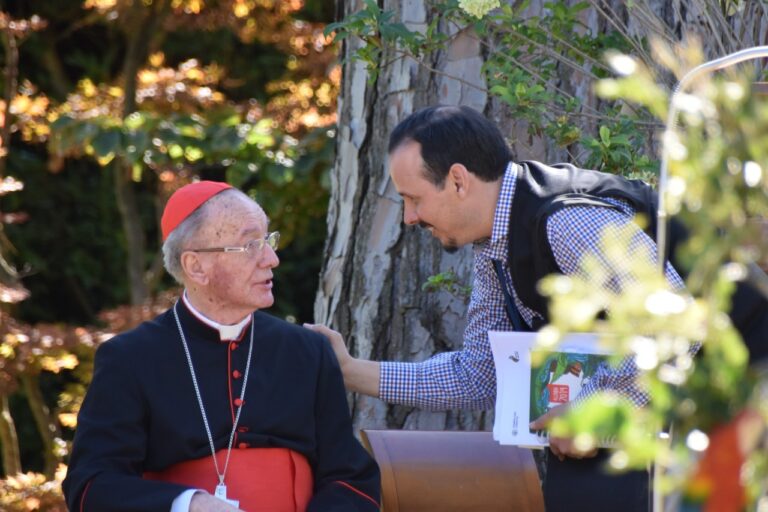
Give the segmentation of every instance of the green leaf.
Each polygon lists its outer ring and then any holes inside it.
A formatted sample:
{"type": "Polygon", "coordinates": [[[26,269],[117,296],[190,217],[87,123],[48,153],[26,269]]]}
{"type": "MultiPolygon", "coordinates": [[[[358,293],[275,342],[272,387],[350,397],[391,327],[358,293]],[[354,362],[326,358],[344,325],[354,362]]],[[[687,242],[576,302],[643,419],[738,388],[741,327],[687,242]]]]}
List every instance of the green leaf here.
{"type": "Polygon", "coordinates": [[[150,135],[147,131],[140,131],[123,133],[123,143],[125,148],[124,155],[130,162],[135,162],[141,159],[146,151],[150,148],[150,135]]]}
{"type": "Polygon", "coordinates": [[[403,23],[388,23],[386,24],[382,24],[379,28],[382,37],[391,40],[404,39],[402,40],[408,41],[414,37],[414,33],[409,30],[403,23]]]}
{"type": "Polygon", "coordinates": [[[168,155],[173,159],[177,159],[181,158],[184,154],[184,149],[178,144],[170,144],[168,147],[168,155]]]}
{"type": "Polygon", "coordinates": [[[336,22],[328,24],[323,31],[324,36],[329,36],[333,32],[338,32],[337,37],[344,33],[346,37],[346,32],[347,22],[345,21],[340,22],[336,22]]]}
{"type": "Polygon", "coordinates": [[[140,112],[134,112],[124,119],[123,125],[127,130],[132,131],[136,131],[142,128],[148,119],[140,112]]]}
{"type": "Polygon", "coordinates": [[[115,128],[108,128],[98,133],[93,139],[91,143],[96,157],[101,158],[106,157],[122,151],[122,132],[115,128]]]}
{"type": "Polygon", "coordinates": [[[132,180],[137,183],[140,183],[141,181],[143,171],[143,167],[140,163],[135,163],[132,167],[132,180]]]}
{"type": "Polygon", "coordinates": [[[205,131],[203,127],[199,124],[195,123],[196,124],[183,124],[178,127],[178,133],[183,136],[192,138],[197,139],[203,139],[205,136],[205,131]]]}
{"type": "Polygon", "coordinates": [[[197,147],[191,146],[187,146],[184,151],[184,155],[187,160],[191,162],[195,162],[201,160],[205,155],[204,151],[197,147]]]}
{"type": "Polygon", "coordinates": [[[71,134],[70,147],[64,149],[73,149],[77,148],[84,149],[99,132],[99,126],[90,122],[75,123],[71,128],[71,134]]]}
{"type": "Polygon", "coordinates": [[[264,130],[262,126],[256,125],[250,130],[245,138],[246,144],[262,147],[267,147],[275,145],[275,140],[270,131],[264,130]]]}
{"type": "Polygon", "coordinates": [[[616,135],[610,138],[610,141],[614,146],[619,145],[624,145],[628,146],[632,144],[631,143],[628,135],[624,134],[619,134],[621,135],[616,135]]]}
{"type": "Polygon", "coordinates": [[[55,120],[51,124],[51,131],[60,131],[70,127],[78,121],[72,117],[68,115],[62,115],[55,120]]]}
{"type": "Polygon", "coordinates": [[[590,7],[590,2],[583,1],[573,5],[571,8],[572,12],[577,13],[590,7]]]}
{"type": "Polygon", "coordinates": [[[609,147],[611,143],[610,129],[607,126],[604,125],[600,126],[599,131],[600,138],[603,144],[607,147],[609,147]]]}

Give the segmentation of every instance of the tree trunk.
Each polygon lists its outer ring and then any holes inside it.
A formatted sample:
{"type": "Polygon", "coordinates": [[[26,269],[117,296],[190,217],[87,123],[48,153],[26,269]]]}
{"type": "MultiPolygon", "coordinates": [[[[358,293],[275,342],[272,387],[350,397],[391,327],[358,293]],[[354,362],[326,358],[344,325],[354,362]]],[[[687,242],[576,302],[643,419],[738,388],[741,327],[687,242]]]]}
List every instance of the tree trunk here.
{"type": "Polygon", "coordinates": [[[39,374],[21,373],[20,378],[37,428],[42,440],[44,461],[44,473],[49,479],[53,478],[58,464],[62,459],[57,453],[57,441],[61,443],[61,433],[57,422],[54,418],[45,402],[40,389],[39,374]]]}
{"type": "MultiPolygon", "coordinates": [[[[148,297],[149,290],[145,278],[146,265],[146,241],[133,186],[133,168],[125,159],[118,157],[113,164],[115,195],[126,239],[127,260],[131,305],[141,305],[148,297]]],[[[141,2],[134,2],[127,25],[133,29],[125,31],[129,37],[127,52],[122,72],[124,93],[123,118],[136,111],[137,72],[146,61],[150,48],[150,42],[156,37],[170,8],[170,2],[163,0],[157,0],[148,8],[141,2]]]]}
{"type": "MultiPolygon", "coordinates": [[[[353,356],[376,360],[420,361],[438,352],[459,349],[462,343],[466,306],[464,301],[443,293],[423,293],[421,286],[429,276],[453,268],[463,284],[470,284],[471,251],[466,248],[454,255],[445,254],[425,230],[406,228],[402,223],[402,204],[387,175],[387,137],[397,123],[415,110],[433,103],[467,105],[483,112],[503,129],[517,160],[531,159],[555,161],[568,160],[568,154],[545,138],[529,135],[525,122],[510,117],[500,99],[487,97],[481,69],[485,51],[471,32],[459,32],[445,50],[417,62],[384,52],[376,81],[370,84],[364,64],[349,59],[360,41],[353,38],[345,40],[342,90],[340,95],[336,162],[331,174],[332,189],[328,217],[329,231],[315,308],[316,321],[328,323],[343,333],[353,356]]],[[[591,6],[580,15],[586,31],[599,32],[622,30],[631,35],[665,34],[668,41],[679,41],[684,33],[698,33],[703,42],[709,59],[766,40],[765,7],[749,1],[741,14],[727,19],[717,15],[719,4],[716,0],[649,0],[629,6],[622,0],[590,0],[591,6]]],[[[477,413],[419,411],[390,405],[368,397],[354,396],[352,410],[356,428],[490,429],[492,415],[477,413]]],[[[431,14],[425,0],[379,0],[379,5],[413,30],[427,25],[431,14]]],[[[595,109],[600,107],[589,80],[562,66],[560,85],[595,109]]],[[[364,8],[362,0],[338,0],[339,19],[364,8]]],[[[544,0],[531,0],[524,13],[531,16],[544,15],[544,0]]],[[[595,133],[595,121],[580,119],[580,128],[595,133]]]]}
{"type": "Polygon", "coordinates": [[[0,395],[0,447],[2,450],[2,458],[3,468],[5,476],[11,476],[20,473],[22,470],[21,466],[18,439],[13,418],[11,414],[9,403],[9,397],[6,395],[0,395]]]}
{"type": "MultiPolygon", "coordinates": [[[[329,231],[320,286],[315,305],[315,321],[328,323],[343,333],[354,356],[378,360],[420,361],[438,352],[461,348],[467,302],[448,293],[423,293],[421,286],[429,276],[452,268],[464,285],[470,282],[471,251],[467,248],[453,255],[446,254],[428,232],[403,226],[401,201],[388,176],[386,165],[388,135],[397,123],[417,108],[434,103],[466,104],[480,110],[486,107],[486,96],[482,91],[463,83],[434,76],[410,59],[399,59],[382,69],[374,83],[368,83],[368,74],[361,63],[352,61],[345,63],[343,89],[340,97],[336,164],[331,174],[332,188],[328,217],[329,231]]],[[[484,413],[452,412],[431,412],[390,405],[369,397],[353,397],[353,415],[356,428],[481,429],[491,427],[484,413]]],[[[459,35],[445,54],[429,65],[440,66],[484,88],[480,72],[480,45],[471,37],[459,35]]],[[[383,10],[394,10],[411,29],[424,26],[428,21],[424,1],[384,0],[383,10]]],[[[362,1],[340,2],[343,16],[362,8],[362,1]]],[[[348,56],[357,42],[350,40],[345,43],[344,57],[348,56]]],[[[382,61],[390,60],[394,55],[383,54],[382,61]]]]}
{"type": "Polygon", "coordinates": [[[140,305],[148,298],[148,290],[144,280],[145,256],[146,241],[138,210],[136,198],[132,186],[131,167],[121,159],[116,159],[113,165],[114,179],[114,187],[117,205],[121,218],[123,229],[126,239],[127,261],[131,305],[140,305]]]}
{"type": "Polygon", "coordinates": [[[10,145],[10,139],[12,122],[10,111],[11,102],[16,97],[18,86],[18,42],[15,35],[9,28],[2,30],[2,43],[6,62],[4,70],[4,85],[3,100],[5,104],[2,127],[0,129],[0,180],[4,179],[7,158],[6,154],[10,145]]]}

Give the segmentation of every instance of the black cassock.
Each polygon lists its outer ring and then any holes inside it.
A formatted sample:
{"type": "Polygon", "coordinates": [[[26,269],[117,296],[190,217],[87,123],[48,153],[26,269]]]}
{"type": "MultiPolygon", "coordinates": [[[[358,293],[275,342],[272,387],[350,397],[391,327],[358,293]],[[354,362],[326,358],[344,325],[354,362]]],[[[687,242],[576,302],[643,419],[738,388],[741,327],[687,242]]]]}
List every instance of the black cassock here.
{"type": "MultiPolygon", "coordinates": [[[[211,481],[217,480],[209,444],[184,351],[171,309],[159,316],[102,344],[97,351],[93,378],[80,412],[68,473],[63,488],[70,511],[170,511],[173,500],[190,487],[142,478],[145,473],[162,471],[178,463],[208,457],[211,481]]],[[[376,463],[353,436],[341,371],[328,342],[321,335],[258,311],[253,315],[254,343],[243,408],[233,443],[233,451],[255,448],[286,448],[302,455],[310,466],[314,483],[307,511],[379,511],[380,476],[376,463]]],[[[246,371],[250,332],[247,327],[238,341],[220,341],[218,332],[201,322],[179,301],[176,307],[187,340],[216,450],[225,454],[246,371]]],[[[219,457],[220,471],[225,458],[219,457]]]]}

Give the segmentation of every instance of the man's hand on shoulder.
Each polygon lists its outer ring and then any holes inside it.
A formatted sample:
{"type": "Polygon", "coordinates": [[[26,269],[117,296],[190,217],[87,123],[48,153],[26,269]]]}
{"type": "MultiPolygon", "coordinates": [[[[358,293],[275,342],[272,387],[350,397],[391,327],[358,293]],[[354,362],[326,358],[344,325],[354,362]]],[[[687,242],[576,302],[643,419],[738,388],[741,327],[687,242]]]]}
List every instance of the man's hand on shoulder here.
{"type": "Polygon", "coordinates": [[[347,348],[343,338],[340,333],[321,324],[312,324],[304,323],[303,326],[326,337],[330,343],[340,366],[346,388],[352,391],[379,398],[380,363],[352,357],[347,348]]]}
{"type": "Polygon", "coordinates": [[[303,326],[308,329],[318,333],[324,336],[329,340],[343,373],[345,368],[353,359],[346,346],[344,339],[340,333],[321,324],[314,324],[304,323],[303,326]]]}
{"type": "MultiPolygon", "coordinates": [[[[597,452],[596,448],[591,449],[586,451],[578,449],[573,442],[573,438],[567,437],[557,437],[550,434],[549,439],[550,451],[562,461],[566,457],[576,458],[580,459],[594,457],[597,452]]],[[[530,423],[530,428],[534,430],[545,430],[555,418],[565,414],[568,410],[568,404],[553,408],[535,420],[530,423]]]]}
{"type": "Polygon", "coordinates": [[[201,492],[196,492],[192,498],[189,508],[189,512],[243,512],[238,508],[233,506],[207,493],[201,492]]]}

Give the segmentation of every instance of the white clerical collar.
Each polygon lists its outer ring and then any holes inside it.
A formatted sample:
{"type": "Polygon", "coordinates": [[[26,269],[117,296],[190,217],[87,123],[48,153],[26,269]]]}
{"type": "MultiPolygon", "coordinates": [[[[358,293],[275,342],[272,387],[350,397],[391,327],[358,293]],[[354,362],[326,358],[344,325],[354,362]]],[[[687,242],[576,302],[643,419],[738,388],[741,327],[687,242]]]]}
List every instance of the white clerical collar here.
{"type": "Polygon", "coordinates": [[[218,331],[222,341],[235,340],[240,339],[244,330],[250,323],[252,315],[248,315],[235,325],[227,325],[219,323],[205,316],[192,305],[188,298],[186,289],[182,295],[182,299],[185,305],[194,316],[203,323],[218,331]]]}

